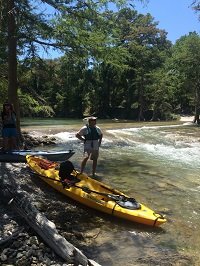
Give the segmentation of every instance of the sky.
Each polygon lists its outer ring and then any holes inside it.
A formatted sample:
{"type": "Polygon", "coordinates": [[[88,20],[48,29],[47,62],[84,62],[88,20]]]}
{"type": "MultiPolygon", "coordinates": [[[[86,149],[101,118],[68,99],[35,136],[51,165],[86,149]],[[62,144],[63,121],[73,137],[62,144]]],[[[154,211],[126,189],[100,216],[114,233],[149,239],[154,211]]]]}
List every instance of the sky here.
{"type": "Polygon", "coordinates": [[[136,10],[140,13],[144,14],[149,13],[153,16],[155,21],[159,22],[158,28],[163,29],[168,33],[167,38],[174,44],[181,36],[186,35],[190,32],[195,31],[200,34],[200,22],[198,19],[198,15],[190,6],[193,0],[149,0],[148,4],[145,5],[135,1],[136,10]]]}
{"type": "MultiPolygon", "coordinates": [[[[133,2],[138,12],[143,14],[150,13],[154,17],[154,21],[158,22],[158,28],[164,30],[168,33],[166,38],[174,44],[181,36],[186,35],[190,32],[196,31],[200,35],[200,22],[198,19],[198,15],[190,6],[193,0],[150,0],[146,5],[142,4],[139,0],[135,0],[131,2],[133,2]]],[[[56,57],[60,57],[61,53],[49,49],[49,54],[43,53],[39,56],[45,57],[52,59],[56,57]]]]}

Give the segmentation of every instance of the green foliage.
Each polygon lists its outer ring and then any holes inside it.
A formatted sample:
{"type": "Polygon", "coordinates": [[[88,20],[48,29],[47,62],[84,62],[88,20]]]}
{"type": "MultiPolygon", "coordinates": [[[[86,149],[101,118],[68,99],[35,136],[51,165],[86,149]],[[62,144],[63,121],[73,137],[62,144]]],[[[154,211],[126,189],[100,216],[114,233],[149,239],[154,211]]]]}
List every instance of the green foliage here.
{"type": "Polygon", "coordinates": [[[7,85],[8,87],[7,80],[5,78],[1,77],[0,80],[0,101],[1,107],[2,105],[7,99],[7,85]]]}
{"type": "Polygon", "coordinates": [[[22,85],[25,80],[26,85],[21,86],[23,90],[35,92],[35,95],[40,102],[48,102],[54,110],[57,116],[73,116],[80,117],[86,114],[95,114],[105,117],[111,117],[115,116],[115,111],[121,108],[125,110],[123,116],[133,118],[130,111],[136,106],[141,109],[141,114],[150,107],[151,102],[148,102],[148,95],[145,91],[148,84],[152,82],[150,73],[161,65],[164,60],[167,48],[169,48],[169,44],[163,31],[158,30],[150,15],[144,16],[131,9],[124,9],[116,13],[108,11],[103,12],[99,15],[95,10],[84,6],[81,12],[66,13],[62,16],[58,16],[54,23],[54,31],[56,39],[68,44],[68,49],[64,57],[59,61],[54,61],[44,64],[37,60],[26,60],[25,65],[31,70],[23,72],[21,80],[22,85]],[[143,102],[148,103],[144,105],[143,102]]]}
{"type": "MultiPolygon", "coordinates": [[[[186,110],[192,111],[199,101],[199,70],[200,54],[199,35],[194,33],[184,36],[173,45],[167,40],[165,31],[158,28],[158,25],[150,14],[142,15],[132,8],[126,8],[127,1],[112,1],[120,7],[116,12],[109,9],[110,1],[103,0],[98,2],[93,1],[83,2],[47,0],[41,1],[22,0],[16,2],[16,34],[18,42],[17,50],[19,58],[18,63],[18,81],[21,116],[54,117],[79,117],[94,114],[100,117],[111,118],[118,117],[142,120],[147,119],[171,119],[175,113],[182,112],[186,110]],[[38,57],[42,47],[47,50],[50,46],[63,52],[63,56],[54,60],[42,60],[38,57]],[[51,6],[55,13],[47,14],[47,6],[51,6]]],[[[8,68],[7,61],[7,23],[6,2],[3,1],[3,12],[4,20],[1,20],[0,43],[0,94],[2,101],[6,99],[8,82],[7,73],[8,68]]]]}
{"type": "Polygon", "coordinates": [[[21,108],[20,109],[22,118],[23,117],[51,117],[55,114],[54,113],[53,109],[49,106],[41,106],[37,100],[36,100],[28,94],[22,93],[20,89],[18,93],[19,94],[20,104],[21,108]]]}
{"type": "Polygon", "coordinates": [[[200,37],[195,31],[186,36],[181,37],[176,43],[173,48],[172,52],[173,52],[170,62],[171,71],[174,75],[178,81],[176,85],[178,89],[176,93],[176,97],[180,97],[181,103],[183,103],[182,110],[186,109],[191,110],[200,105],[199,101],[200,87],[200,63],[199,65],[200,59],[200,37]]]}

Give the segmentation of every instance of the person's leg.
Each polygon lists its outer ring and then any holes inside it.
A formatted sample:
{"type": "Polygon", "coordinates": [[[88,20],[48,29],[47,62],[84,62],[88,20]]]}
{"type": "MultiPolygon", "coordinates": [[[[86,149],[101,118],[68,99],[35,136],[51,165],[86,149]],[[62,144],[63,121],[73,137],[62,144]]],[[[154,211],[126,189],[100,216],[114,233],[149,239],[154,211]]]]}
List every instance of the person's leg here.
{"type": "Polygon", "coordinates": [[[9,131],[9,141],[10,149],[12,150],[16,150],[17,148],[17,132],[16,128],[10,128],[8,129],[9,131]]]}
{"type": "Polygon", "coordinates": [[[9,138],[7,137],[3,137],[3,149],[4,151],[8,151],[9,149],[9,138]]]}
{"type": "Polygon", "coordinates": [[[12,150],[18,149],[17,148],[17,144],[16,137],[11,137],[10,140],[10,146],[12,150]]]}
{"type": "Polygon", "coordinates": [[[90,157],[93,162],[92,165],[92,176],[95,177],[96,170],[98,157],[99,155],[99,151],[97,150],[93,150],[91,156],[90,157]]]}
{"type": "Polygon", "coordinates": [[[8,149],[9,151],[9,133],[7,128],[3,128],[2,131],[3,145],[3,150],[7,151],[8,149]]]}
{"type": "Polygon", "coordinates": [[[87,162],[88,158],[87,157],[83,159],[81,163],[81,173],[83,173],[85,166],[87,162]]]}
{"type": "Polygon", "coordinates": [[[81,173],[83,173],[84,169],[89,158],[90,154],[89,152],[84,152],[84,158],[81,163],[81,173]]]}
{"type": "Polygon", "coordinates": [[[95,177],[96,170],[97,164],[97,158],[95,158],[94,160],[93,158],[92,172],[93,177],[95,177]]]}

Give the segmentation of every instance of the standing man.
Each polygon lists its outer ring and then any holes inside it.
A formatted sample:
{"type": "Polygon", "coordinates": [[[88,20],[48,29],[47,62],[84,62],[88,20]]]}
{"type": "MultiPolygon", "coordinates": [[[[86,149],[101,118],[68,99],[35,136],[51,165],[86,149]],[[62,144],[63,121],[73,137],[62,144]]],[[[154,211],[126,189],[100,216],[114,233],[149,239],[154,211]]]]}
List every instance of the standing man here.
{"type": "Polygon", "coordinates": [[[82,160],[81,167],[81,173],[82,173],[89,158],[93,161],[92,168],[92,176],[95,177],[96,168],[97,166],[97,162],[99,154],[99,147],[100,147],[103,135],[101,129],[97,126],[96,125],[96,117],[88,117],[87,120],[88,123],[84,126],[76,133],[76,137],[80,140],[84,142],[84,159],[82,160]]]}

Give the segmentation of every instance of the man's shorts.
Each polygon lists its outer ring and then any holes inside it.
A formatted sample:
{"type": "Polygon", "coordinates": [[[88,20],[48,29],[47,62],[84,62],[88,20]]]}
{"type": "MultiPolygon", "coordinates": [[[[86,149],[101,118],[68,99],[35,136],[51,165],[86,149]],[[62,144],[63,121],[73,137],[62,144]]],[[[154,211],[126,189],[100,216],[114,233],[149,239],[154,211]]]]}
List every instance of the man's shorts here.
{"type": "Polygon", "coordinates": [[[3,128],[2,131],[2,137],[5,138],[17,137],[17,132],[16,128],[3,128]]]}
{"type": "Polygon", "coordinates": [[[99,155],[99,150],[85,150],[84,152],[85,156],[87,156],[91,159],[89,160],[93,160],[98,159],[99,155]]]}

